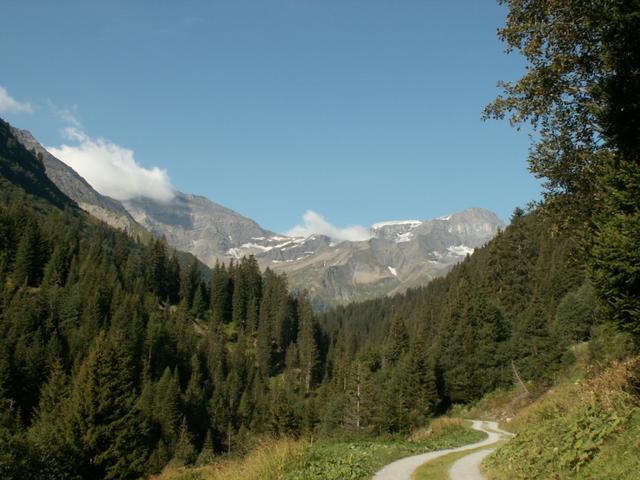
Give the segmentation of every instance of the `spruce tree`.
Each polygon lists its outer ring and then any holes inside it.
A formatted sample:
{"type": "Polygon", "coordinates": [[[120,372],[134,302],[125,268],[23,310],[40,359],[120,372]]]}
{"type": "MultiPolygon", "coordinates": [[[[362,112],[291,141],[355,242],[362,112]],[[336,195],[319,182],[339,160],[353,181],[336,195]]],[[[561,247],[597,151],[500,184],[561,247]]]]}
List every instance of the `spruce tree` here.
{"type": "Polygon", "coordinates": [[[65,417],[69,393],[68,379],[58,361],[53,366],[48,382],[41,389],[39,403],[34,415],[33,422],[27,433],[27,437],[39,457],[43,459],[40,475],[44,478],[59,479],[66,479],[79,478],[75,464],[77,459],[74,455],[73,445],[69,441],[68,432],[65,417]]]}
{"type": "Polygon", "coordinates": [[[198,261],[194,258],[190,264],[181,270],[180,285],[180,298],[182,302],[184,302],[187,308],[191,308],[199,281],[200,275],[198,261]]]}
{"type": "Polygon", "coordinates": [[[77,466],[79,474],[87,478],[121,479],[136,478],[143,474],[148,453],[146,447],[147,427],[136,405],[136,397],[131,372],[130,359],[117,347],[124,339],[116,334],[108,337],[103,332],[96,339],[93,347],[75,377],[66,415],[68,435],[72,440],[73,446],[78,459],[77,466]]]}
{"type": "Polygon", "coordinates": [[[184,410],[186,414],[187,424],[189,431],[196,434],[196,441],[201,442],[205,434],[208,429],[209,419],[206,408],[207,397],[205,389],[205,379],[202,371],[201,362],[198,354],[194,354],[191,359],[191,373],[184,396],[184,410]]]}
{"type": "Polygon", "coordinates": [[[207,429],[205,440],[198,456],[195,462],[196,466],[205,466],[214,462],[215,460],[215,454],[212,440],[211,431],[207,429]]]}
{"type": "Polygon", "coordinates": [[[13,279],[16,284],[25,284],[33,287],[39,285],[47,257],[47,248],[38,224],[35,220],[30,220],[24,227],[16,251],[16,256],[13,274],[13,279]]]}
{"type": "Polygon", "coordinates": [[[180,299],[180,265],[175,251],[174,250],[167,264],[166,281],[166,292],[170,303],[176,305],[180,299]]]}
{"type": "Polygon", "coordinates": [[[191,435],[188,429],[186,419],[183,417],[181,424],[176,444],[174,450],[174,454],[171,463],[176,466],[183,466],[192,464],[196,458],[196,451],[193,445],[191,435]]]}
{"type": "Polygon", "coordinates": [[[303,384],[305,393],[309,393],[312,387],[314,387],[318,379],[319,375],[320,360],[317,342],[317,327],[315,323],[315,318],[310,304],[306,297],[302,297],[298,299],[298,319],[299,329],[297,337],[301,372],[302,370],[303,384]]]}
{"type": "Polygon", "coordinates": [[[409,336],[404,322],[399,315],[395,315],[389,327],[389,333],[384,346],[384,355],[383,357],[386,365],[394,365],[408,349],[409,343],[409,336]]]}
{"type": "Polygon", "coordinates": [[[212,314],[212,320],[214,324],[228,323],[231,319],[231,293],[230,289],[231,285],[228,273],[224,265],[217,261],[212,273],[210,285],[211,288],[210,299],[212,314]]]}

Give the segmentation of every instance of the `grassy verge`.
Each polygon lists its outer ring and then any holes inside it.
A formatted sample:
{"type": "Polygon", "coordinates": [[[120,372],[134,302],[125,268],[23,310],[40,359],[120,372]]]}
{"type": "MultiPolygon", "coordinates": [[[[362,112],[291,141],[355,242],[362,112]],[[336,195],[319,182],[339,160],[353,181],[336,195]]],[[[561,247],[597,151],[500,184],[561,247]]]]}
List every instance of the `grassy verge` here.
{"type": "Polygon", "coordinates": [[[220,461],[206,467],[173,469],[166,470],[157,480],[247,480],[255,479],[266,480],[368,480],[379,469],[386,464],[403,457],[435,450],[455,447],[481,440],[485,435],[469,428],[461,421],[447,419],[434,421],[431,427],[414,433],[409,439],[399,438],[343,441],[345,442],[319,442],[297,441],[283,439],[265,443],[242,459],[231,461],[220,461]]]}
{"type": "Polygon", "coordinates": [[[604,372],[590,375],[588,379],[564,383],[554,388],[518,414],[509,425],[518,435],[489,457],[484,463],[485,473],[491,479],[557,478],[568,479],[636,479],[640,470],[640,359],[636,358],[625,362],[615,364],[604,372]]]}
{"type": "Polygon", "coordinates": [[[167,467],[162,474],[151,480],[246,480],[253,479],[276,480],[283,478],[284,472],[302,465],[305,453],[309,446],[306,442],[287,439],[279,439],[281,440],[265,441],[243,458],[235,459],[222,459],[212,464],[201,467],[167,467]]]}

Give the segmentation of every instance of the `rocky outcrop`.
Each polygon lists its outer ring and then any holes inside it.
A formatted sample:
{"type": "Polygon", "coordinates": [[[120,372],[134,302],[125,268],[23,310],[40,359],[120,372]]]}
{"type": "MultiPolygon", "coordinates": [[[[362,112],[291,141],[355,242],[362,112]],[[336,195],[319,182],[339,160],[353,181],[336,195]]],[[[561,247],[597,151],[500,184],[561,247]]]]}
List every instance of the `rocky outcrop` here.
{"type": "Polygon", "coordinates": [[[29,131],[12,127],[12,133],[27,149],[35,153],[42,161],[45,167],[47,177],[66,195],[73,200],[84,210],[95,217],[116,228],[124,230],[132,234],[140,234],[142,230],[129,213],[119,201],[99,193],[82,177],[70,167],[48,152],[32,135],[29,131]]]}
{"type": "Polygon", "coordinates": [[[234,248],[246,244],[250,244],[257,238],[259,243],[275,235],[263,229],[255,222],[229,209],[215,203],[202,196],[175,192],[174,198],[165,204],[145,197],[122,202],[136,221],[156,236],[164,236],[169,244],[177,249],[192,253],[207,265],[212,266],[218,260],[234,257],[227,252],[234,248]]]}

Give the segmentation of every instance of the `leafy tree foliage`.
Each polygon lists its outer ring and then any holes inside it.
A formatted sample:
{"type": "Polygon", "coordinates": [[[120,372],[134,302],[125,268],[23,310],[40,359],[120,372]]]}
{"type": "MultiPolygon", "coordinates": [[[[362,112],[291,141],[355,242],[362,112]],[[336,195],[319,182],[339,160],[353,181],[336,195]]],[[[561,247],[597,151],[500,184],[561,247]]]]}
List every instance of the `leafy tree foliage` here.
{"type": "Polygon", "coordinates": [[[485,117],[501,118],[508,116],[514,125],[529,121],[538,130],[539,139],[534,145],[529,159],[532,172],[545,180],[547,200],[545,207],[566,223],[586,222],[591,225],[587,247],[590,258],[593,285],[602,310],[619,328],[632,334],[640,344],[640,301],[637,293],[640,287],[640,253],[637,240],[640,233],[640,50],[640,0],[598,0],[586,2],[579,0],[499,0],[509,8],[505,27],[499,30],[499,35],[507,44],[507,51],[518,50],[528,62],[527,74],[514,83],[501,83],[503,92],[485,111],[485,117]]]}

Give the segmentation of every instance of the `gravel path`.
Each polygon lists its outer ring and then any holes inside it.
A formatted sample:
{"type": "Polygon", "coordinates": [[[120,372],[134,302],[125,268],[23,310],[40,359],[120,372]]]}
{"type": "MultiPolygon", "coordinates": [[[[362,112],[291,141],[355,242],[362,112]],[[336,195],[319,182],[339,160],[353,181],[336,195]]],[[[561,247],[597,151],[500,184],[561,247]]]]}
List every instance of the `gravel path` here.
{"type": "MultiPolygon", "coordinates": [[[[472,423],[472,428],[487,433],[488,437],[482,441],[461,447],[436,451],[403,458],[387,465],[375,474],[373,480],[410,480],[413,473],[418,467],[427,462],[451,453],[475,449],[491,445],[499,441],[511,436],[511,434],[500,429],[496,422],[474,420],[472,423]]],[[[481,477],[457,477],[466,479],[483,478],[481,477]]],[[[468,457],[464,457],[456,463],[457,463],[468,457]]]]}
{"type": "Polygon", "coordinates": [[[483,449],[467,455],[455,462],[449,470],[449,474],[450,480],[483,480],[484,478],[480,471],[480,465],[483,459],[493,452],[495,449],[492,448],[488,449],[483,449]]]}

